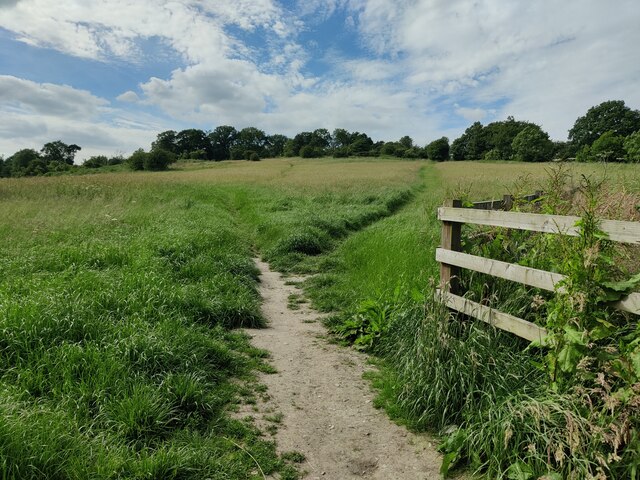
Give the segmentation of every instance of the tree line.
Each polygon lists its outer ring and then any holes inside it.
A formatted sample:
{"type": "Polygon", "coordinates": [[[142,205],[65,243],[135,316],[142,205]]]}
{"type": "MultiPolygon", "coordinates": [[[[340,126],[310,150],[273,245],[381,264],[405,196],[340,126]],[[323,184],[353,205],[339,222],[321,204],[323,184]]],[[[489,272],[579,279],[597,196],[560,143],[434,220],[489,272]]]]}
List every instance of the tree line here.
{"type": "MultiPolygon", "coordinates": [[[[405,135],[397,141],[374,141],[365,133],[338,128],[331,132],[324,128],[298,133],[292,138],[279,134],[269,135],[254,126],[237,130],[234,126],[222,125],[209,132],[193,128],[180,131],[168,130],[157,135],[148,152],[139,149],[126,159],[121,156],[93,156],[84,161],[82,168],[97,168],[126,162],[133,170],[164,170],[177,159],[190,159],[215,161],[243,159],[257,161],[263,158],[280,157],[314,158],[318,157],[383,156],[440,161],[455,160],[509,160],[529,162],[540,162],[554,159],[584,161],[640,162],[640,111],[627,107],[623,101],[616,100],[605,102],[593,107],[575,121],[566,141],[552,141],[541,127],[531,122],[515,120],[513,117],[483,125],[478,121],[469,126],[461,136],[450,143],[447,137],[436,139],[423,147],[416,145],[411,137],[405,135]]],[[[73,164],[75,155],[82,147],[57,140],[45,144],[39,152],[32,149],[22,149],[6,159],[0,158],[0,177],[13,177],[49,174],[79,168],[73,164]]]]}

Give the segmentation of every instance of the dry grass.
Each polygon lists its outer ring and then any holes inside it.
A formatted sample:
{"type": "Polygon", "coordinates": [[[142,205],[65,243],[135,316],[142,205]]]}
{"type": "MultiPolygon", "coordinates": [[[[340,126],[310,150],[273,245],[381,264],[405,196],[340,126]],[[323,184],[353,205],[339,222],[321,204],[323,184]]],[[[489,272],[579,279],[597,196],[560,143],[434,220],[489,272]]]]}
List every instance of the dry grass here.
{"type": "MultiPolygon", "coordinates": [[[[548,179],[548,170],[556,166],[552,164],[543,164],[512,162],[508,163],[460,162],[445,162],[436,164],[435,168],[443,184],[447,186],[450,194],[454,194],[462,192],[467,193],[472,200],[483,200],[492,197],[499,197],[503,194],[513,192],[515,180],[520,179],[519,183],[529,193],[544,187],[548,179]]],[[[620,186],[631,192],[640,192],[640,166],[632,164],[573,164],[563,164],[574,178],[579,178],[580,174],[593,175],[597,178],[608,178],[611,184],[620,186]]]]}

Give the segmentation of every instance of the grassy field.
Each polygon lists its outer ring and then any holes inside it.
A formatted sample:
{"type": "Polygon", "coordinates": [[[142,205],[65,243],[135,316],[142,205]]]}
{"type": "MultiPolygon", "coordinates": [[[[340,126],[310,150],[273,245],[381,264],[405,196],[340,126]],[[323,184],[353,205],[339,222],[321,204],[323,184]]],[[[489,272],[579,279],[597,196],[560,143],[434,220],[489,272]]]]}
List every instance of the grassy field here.
{"type": "MultiPolygon", "coordinates": [[[[480,328],[445,334],[465,339],[446,356],[427,353],[425,343],[407,342],[418,333],[443,327],[426,323],[423,299],[431,296],[430,281],[437,273],[433,252],[440,235],[434,209],[448,196],[484,199],[516,190],[530,192],[544,185],[547,165],[451,162],[441,164],[383,159],[280,159],[258,162],[182,163],[170,172],[146,173],[117,172],[80,176],[0,180],[0,393],[0,473],[7,478],[262,478],[262,473],[297,479],[297,468],[276,455],[274,444],[250,423],[234,419],[230,412],[238,402],[251,402],[257,387],[252,375],[258,370],[269,371],[266,352],[255,350],[237,327],[262,325],[252,256],[260,255],[281,271],[316,273],[304,286],[318,309],[335,312],[334,325],[370,311],[395,323],[394,335],[385,335],[378,352],[383,361],[380,405],[414,428],[437,429],[464,418],[465,390],[493,388],[531,394],[539,385],[522,379],[531,369],[519,342],[480,328]],[[450,366],[475,355],[484,358],[496,349],[502,351],[485,370],[462,371],[450,366]],[[442,365],[433,375],[415,376],[421,361],[442,365]],[[442,415],[442,405],[459,405],[458,417],[442,415]],[[416,387],[411,391],[397,391],[408,380],[416,387]],[[517,373],[504,377],[501,364],[517,373]],[[390,355],[404,345],[404,356],[390,355]]],[[[640,191],[640,170],[633,165],[608,167],[606,175],[632,193],[640,191]]],[[[605,174],[599,165],[579,165],[578,173],[605,174]]]]}

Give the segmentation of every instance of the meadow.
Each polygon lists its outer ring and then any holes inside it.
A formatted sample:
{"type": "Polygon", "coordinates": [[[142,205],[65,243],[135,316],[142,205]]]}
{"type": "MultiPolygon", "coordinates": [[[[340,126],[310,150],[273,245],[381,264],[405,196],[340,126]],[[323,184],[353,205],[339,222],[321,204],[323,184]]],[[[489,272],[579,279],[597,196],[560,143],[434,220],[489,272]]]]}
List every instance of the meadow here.
{"type": "MultiPolygon", "coordinates": [[[[503,432],[505,423],[529,425],[534,419],[513,413],[529,400],[531,416],[539,412],[544,380],[520,341],[481,326],[441,321],[448,313],[431,301],[437,269],[433,254],[441,232],[434,210],[446,197],[485,199],[517,190],[526,193],[547,187],[549,165],[464,162],[435,163],[389,159],[275,159],[258,162],[183,162],[167,172],[112,172],[89,175],[0,180],[0,411],[0,470],[4,478],[258,478],[264,474],[296,479],[301,474],[289,455],[278,456],[270,437],[231,413],[240,402],[250,403],[262,390],[255,380],[255,371],[270,371],[267,352],[254,349],[238,327],[262,327],[254,256],[262,256],[280,271],[313,274],[303,287],[316,308],[333,313],[327,326],[348,339],[349,320],[377,318],[382,327],[360,345],[376,355],[382,372],[372,380],[380,389],[379,405],[411,428],[441,432],[452,425],[466,425],[465,436],[450,435],[450,463],[469,464],[496,477],[522,469],[524,479],[550,472],[541,446],[525,468],[518,447],[499,452],[489,444],[503,432]],[[499,401],[506,405],[495,422],[487,420],[488,407],[499,401]],[[468,457],[473,450],[491,452],[499,461],[468,457]]],[[[582,165],[573,174],[607,175],[610,183],[635,195],[640,194],[640,171],[634,165],[582,165]]],[[[561,439],[566,405],[547,396],[555,423],[538,440],[561,439]]],[[[584,455],[598,449],[591,444],[584,455]]]]}

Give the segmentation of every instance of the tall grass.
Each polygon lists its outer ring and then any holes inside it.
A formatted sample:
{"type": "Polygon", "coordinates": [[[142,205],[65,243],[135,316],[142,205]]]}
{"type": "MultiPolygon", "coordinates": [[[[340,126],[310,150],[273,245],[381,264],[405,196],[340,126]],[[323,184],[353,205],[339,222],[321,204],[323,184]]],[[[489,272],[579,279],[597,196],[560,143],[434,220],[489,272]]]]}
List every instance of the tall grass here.
{"type": "Polygon", "coordinates": [[[263,322],[256,286],[258,272],[252,261],[251,241],[225,206],[226,192],[177,185],[168,190],[140,182],[134,190],[112,178],[109,183],[81,178],[58,178],[40,182],[8,182],[1,185],[3,193],[0,222],[5,235],[0,250],[0,405],[0,472],[4,478],[245,478],[254,476],[256,458],[264,472],[294,476],[293,469],[277,457],[274,444],[262,438],[252,426],[229,418],[227,408],[240,399],[236,378],[249,378],[256,368],[261,369],[264,353],[251,347],[246,336],[229,329],[242,326],[260,326],[263,322]]]}

